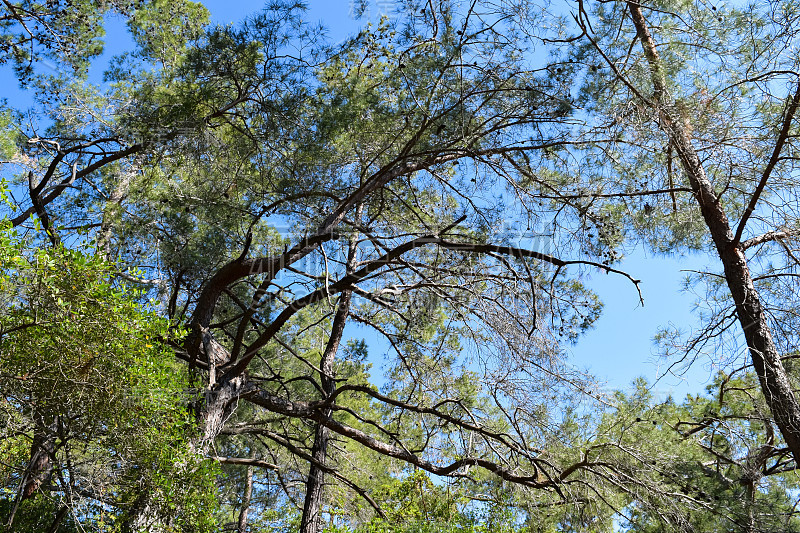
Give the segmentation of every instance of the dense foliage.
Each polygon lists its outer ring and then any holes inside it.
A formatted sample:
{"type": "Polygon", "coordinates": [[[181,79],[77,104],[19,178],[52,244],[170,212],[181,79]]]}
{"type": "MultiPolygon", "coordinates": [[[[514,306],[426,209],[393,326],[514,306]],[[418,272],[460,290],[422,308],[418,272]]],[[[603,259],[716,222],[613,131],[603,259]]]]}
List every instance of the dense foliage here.
{"type": "Polygon", "coordinates": [[[796,47],[797,5],[779,0],[732,6],[677,1],[576,3],[399,1],[396,12],[333,46],[323,28],[308,24],[302,2],[274,1],[238,25],[213,26],[199,2],[154,0],[114,2],[24,0],[0,5],[0,66],[13,73],[32,104],[5,100],[0,115],[4,216],[0,237],[0,516],[7,531],[278,531],[375,533],[573,531],[799,531],[796,461],[800,459],[800,404],[797,400],[796,112],[800,102],[796,47]],[[640,245],[656,253],[704,253],[710,265],[686,282],[700,293],[695,331],[665,330],[655,339],[670,364],[710,357],[718,373],[703,395],[656,400],[642,381],[630,393],[610,392],[568,362],[568,346],[597,321],[603,306],[591,289],[591,273],[620,276],[638,290],[637,273],[624,270],[624,255],[640,245]],[[112,15],[126,24],[131,48],[101,64],[104,28],[112,15]]]}

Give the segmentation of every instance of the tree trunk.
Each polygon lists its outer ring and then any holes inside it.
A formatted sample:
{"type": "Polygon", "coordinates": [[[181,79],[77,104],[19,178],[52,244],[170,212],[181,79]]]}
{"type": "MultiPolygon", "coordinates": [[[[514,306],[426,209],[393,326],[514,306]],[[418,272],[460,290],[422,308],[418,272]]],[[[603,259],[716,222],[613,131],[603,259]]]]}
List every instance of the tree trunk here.
{"type": "Polygon", "coordinates": [[[31,447],[30,462],[26,473],[21,496],[21,500],[33,497],[40,487],[48,482],[53,472],[53,465],[52,456],[55,450],[55,433],[52,431],[36,431],[34,434],[31,447]]]}
{"type": "Polygon", "coordinates": [[[237,533],[245,533],[247,529],[248,512],[252,495],[254,470],[254,466],[250,465],[247,468],[245,492],[243,498],[242,506],[240,512],[237,528],[237,533]]]}
{"type": "Polygon", "coordinates": [[[646,57],[649,63],[654,92],[650,106],[658,115],[661,129],[665,132],[681,161],[723,266],[727,284],[736,307],[737,314],[761,388],[772,415],[796,461],[800,463],[800,406],[793,392],[768,324],[759,295],[754,285],[743,247],[735,238],[726,214],[694,148],[682,120],[673,110],[670,102],[666,98],[667,94],[663,66],[639,4],[629,1],[628,6],[646,57]]]}
{"type": "MultiPolygon", "coordinates": [[[[318,533],[321,529],[322,497],[326,472],[321,468],[326,462],[329,437],[329,429],[321,424],[317,424],[315,430],[315,436],[312,448],[312,456],[313,462],[310,463],[300,529],[300,533],[318,533]]],[[[334,370],[334,362],[339,347],[350,310],[352,291],[344,290],[338,300],[330,336],[320,360],[320,382],[323,393],[326,398],[330,397],[335,389],[334,370]]],[[[356,236],[352,236],[349,243],[346,269],[348,274],[352,272],[357,250],[356,236]]],[[[328,409],[322,413],[325,418],[331,417],[332,411],[328,409]]],[[[362,205],[356,207],[357,218],[361,217],[362,205]]]]}
{"type": "MultiPolygon", "coordinates": [[[[223,428],[225,420],[229,417],[235,407],[236,400],[246,383],[246,376],[240,375],[224,381],[206,393],[206,405],[201,414],[201,436],[189,445],[190,449],[196,456],[200,460],[207,457],[214,441],[223,428]]],[[[157,493],[150,487],[146,487],[146,481],[142,494],[129,514],[124,531],[129,531],[133,533],[160,533],[168,530],[167,517],[159,508],[157,493]]],[[[187,464],[185,468],[191,468],[192,464],[187,464]]]]}
{"type": "MultiPolygon", "coordinates": [[[[329,436],[329,430],[320,424],[316,424],[315,437],[312,449],[312,457],[314,461],[310,464],[300,530],[301,533],[318,533],[321,528],[322,496],[325,474],[319,465],[324,465],[326,461],[329,436]]],[[[343,333],[349,311],[352,291],[344,291],[339,299],[330,337],[320,361],[320,378],[323,391],[326,397],[330,396],[335,388],[335,382],[333,378],[333,365],[343,333]]],[[[323,414],[326,418],[331,416],[331,410],[327,409],[323,414]]]]}
{"type": "MultiPolygon", "coordinates": [[[[327,456],[327,450],[329,431],[326,427],[318,424],[316,428],[315,437],[312,450],[312,456],[315,462],[310,464],[300,529],[300,533],[318,533],[321,529],[322,497],[325,478],[325,473],[316,464],[325,464],[327,456]]],[[[330,417],[330,409],[324,414],[330,417]]]]}
{"type": "Polygon", "coordinates": [[[107,260],[111,259],[110,243],[112,234],[112,230],[121,207],[123,201],[128,194],[133,176],[133,172],[126,172],[120,178],[106,203],[100,228],[97,239],[97,246],[98,254],[107,260]]]}
{"type": "Polygon", "coordinates": [[[800,407],[794,393],[776,347],[757,291],[754,286],[743,250],[738,246],[719,254],[724,266],[727,283],[735,302],[738,318],[743,330],[752,361],[763,393],[772,415],[796,461],[800,464],[800,407]]]}
{"type": "Polygon", "coordinates": [[[194,451],[203,457],[207,456],[214,441],[223,428],[225,420],[229,417],[235,407],[236,401],[247,381],[243,374],[223,381],[216,387],[206,393],[206,406],[201,415],[202,425],[202,436],[193,446],[194,451]]]}
{"type": "Polygon", "coordinates": [[[51,421],[43,415],[36,415],[38,422],[33,434],[30,451],[30,459],[20,482],[19,488],[11,511],[6,522],[6,527],[11,531],[15,516],[21,502],[32,497],[45,485],[50,482],[54,469],[53,459],[56,449],[56,440],[58,417],[51,421]]]}

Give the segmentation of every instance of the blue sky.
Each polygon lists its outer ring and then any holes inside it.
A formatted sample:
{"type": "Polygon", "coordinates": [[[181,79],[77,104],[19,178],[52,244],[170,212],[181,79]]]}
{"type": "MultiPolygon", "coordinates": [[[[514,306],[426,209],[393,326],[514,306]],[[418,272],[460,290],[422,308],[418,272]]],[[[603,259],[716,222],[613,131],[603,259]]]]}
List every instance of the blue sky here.
{"type": "MultiPolygon", "coordinates": [[[[599,296],[606,306],[594,329],[583,336],[572,350],[575,365],[587,367],[601,379],[606,379],[611,388],[626,388],[636,377],[644,376],[652,383],[666,372],[671,362],[659,357],[653,338],[660,328],[674,326],[686,331],[696,323],[691,311],[696,296],[682,291],[686,270],[703,270],[709,260],[701,255],[666,257],[649,254],[639,248],[624,259],[621,268],[642,281],[640,285],[645,304],[641,306],[635,289],[629,281],[619,276],[595,274],[587,283],[599,296]]],[[[671,394],[678,399],[691,392],[701,392],[714,371],[706,361],[699,360],[686,374],[668,374],[653,388],[659,398],[671,394]]]]}
{"type": "MultiPolygon", "coordinates": [[[[652,339],[660,327],[672,324],[689,329],[695,321],[691,314],[693,296],[680,292],[686,269],[700,269],[710,261],[704,257],[654,257],[639,248],[620,265],[633,276],[642,280],[641,287],[646,306],[641,307],[635,288],[624,277],[595,273],[587,283],[605,302],[604,313],[594,329],[586,334],[571,350],[574,365],[589,370],[608,383],[609,388],[627,388],[636,377],[644,376],[652,383],[668,367],[668,362],[658,360],[652,339]]],[[[354,0],[314,0],[309,2],[308,21],[321,23],[328,28],[330,41],[336,42],[351,34],[367,21],[377,21],[383,13],[392,13],[395,3],[391,0],[370,0],[363,20],[356,20],[352,17],[354,0]]],[[[659,398],[671,393],[678,399],[689,392],[700,392],[713,370],[701,360],[683,378],[667,376],[654,387],[659,398]]],[[[212,14],[212,22],[219,23],[237,22],[262,8],[263,1],[210,0],[203,2],[212,14]]],[[[91,74],[98,81],[108,58],[126,49],[130,43],[121,20],[109,20],[107,53],[97,63],[97,70],[91,74]]],[[[1,96],[18,105],[27,98],[16,88],[6,85],[1,96]]],[[[371,348],[374,355],[387,348],[373,341],[371,348]]]]}

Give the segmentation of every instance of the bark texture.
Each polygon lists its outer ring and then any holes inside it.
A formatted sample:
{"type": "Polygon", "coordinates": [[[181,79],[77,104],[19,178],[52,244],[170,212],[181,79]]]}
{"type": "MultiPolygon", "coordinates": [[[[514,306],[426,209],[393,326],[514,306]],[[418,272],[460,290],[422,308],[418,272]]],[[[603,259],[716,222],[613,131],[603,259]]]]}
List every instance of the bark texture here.
{"type": "MultiPolygon", "coordinates": [[[[800,408],[781,360],[744,252],[745,247],[739,240],[749,212],[746,213],[735,235],[718,196],[707,176],[686,129],[667,93],[663,64],[639,3],[628,1],[629,10],[645,55],[649,63],[654,94],[646,103],[656,112],[661,129],[665,132],[683,167],[723,267],[727,285],[735,304],[737,314],[762,391],[773,417],[796,461],[800,463],[800,408]]],[[[800,100],[799,89],[784,118],[784,127],[776,141],[776,154],[780,151],[800,100]]],[[[748,208],[751,212],[774,164],[771,160],[748,208]]]]}
{"type": "Polygon", "coordinates": [[[33,496],[44,485],[49,482],[53,472],[53,466],[52,457],[55,450],[55,433],[48,431],[37,431],[33,437],[31,448],[31,459],[26,473],[21,496],[22,501],[33,496]]]}
{"type": "MultiPolygon", "coordinates": [[[[322,494],[325,482],[325,473],[322,467],[326,463],[329,437],[329,428],[317,423],[312,451],[313,460],[310,464],[300,530],[303,533],[318,533],[321,529],[322,494]]],[[[335,389],[335,381],[333,377],[335,357],[342,337],[349,312],[352,291],[344,291],[339,299],[337,310],[334,318],[331,335],[321,358],[320,367],[320,378],[323,391],[326,399],[330,398],[333,394],[335,389]]],[[[326,418],[331,417],[331,409],[324,409],[322,414],[326,418]]]]}
{"type": "Polygon", "coordinates": [[[237,525],[237,529],[238,533],[246,533],[248,520],[248,515],[252,493],[253,486],[254,466],[250,464],[247,469],[245,492],[243,496],[243,500],[237,525]]]}

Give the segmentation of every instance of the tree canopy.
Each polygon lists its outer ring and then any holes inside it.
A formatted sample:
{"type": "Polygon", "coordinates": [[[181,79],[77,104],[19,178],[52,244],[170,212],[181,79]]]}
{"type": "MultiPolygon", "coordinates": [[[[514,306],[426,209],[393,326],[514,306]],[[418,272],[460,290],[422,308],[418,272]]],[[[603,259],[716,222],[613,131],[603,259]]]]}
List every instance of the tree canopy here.
{"type": "Polygon", "coordinates": [[[214,26],[202,4],[184,1],[4,1],[0,13],[0,63],[33,98],[28,109],[7,99],[0,110],[4,221],[0,233],[0,411],[1,518],[7,531],[349,531],[353,532],[692,531],[799,531],[797,463],[800,458],[800,406],[796,397],[797,287],[796,113],[800,100],[796,47],[797,5],[775,0],[728,6],[709,3],[615,1],[563,3],[403,0],[392,14],[333,45],[323,27],[308,23],[303,2],[273,1],[239,24],[214,26]],[[617,275],[639,290],[638,273],[626,271],[622,258],[639,246],[657,254],[703,254],[709,265],[686,280],[699,293],[696,330],[664,329],[654,340],[670,365],[700,364],[708,356],[720,370],[704,392],[682,400],[655,397],[643,380],[630,391],[607,391],[594,377],[570,364],[568,347],[595,324],[604,306],[592,289],[591,274],[617,275]],[[111,15],[124,20],[134,47],[108,60],[102,80],[90,75],[103,51],[104,26],[111,15]]]}

